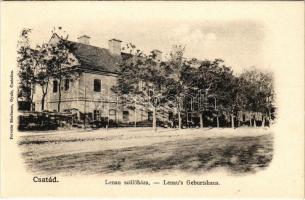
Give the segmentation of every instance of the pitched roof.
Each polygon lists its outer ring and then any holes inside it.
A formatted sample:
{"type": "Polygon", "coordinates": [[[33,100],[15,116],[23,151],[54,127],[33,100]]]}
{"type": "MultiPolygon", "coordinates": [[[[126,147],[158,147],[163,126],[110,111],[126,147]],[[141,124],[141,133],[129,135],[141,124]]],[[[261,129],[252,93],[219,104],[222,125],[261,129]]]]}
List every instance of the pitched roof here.
{"type": "MultiPolygon", "coordinates": [[[[72,46],[74,56],[77,58],[80,64],[79,68],[92,71],[111,73],[117,73],[118,71],[119,65],[122,61],[122,58],[131,57],[131,55],[130,54],[122,53],[119,55],[111,54],[109,50],[105,48],[102,48],[90,45],[72,41],[68,40],[67,40],[72,46]]],[[[54,33],[51,38],[49,42],[54,42],[56,43],[61,38],[55,33],[54,33]]]]}
{"type": "MultiPolygon", "coordinates": [[[[96,71],[97,72],[102,72],[116,74],[119,72],[119,66],[121,63],[123,59],[129,59],[133,57],[133,55],[129,53],[125,53],[123,52],[119,55],[114,54],[110,53],[109,49],[103,48],[98,47],[87,44],[85,44],[68,40],[67,41],[72,45],[73,53],[72,51],[73,54],[77,59],[80,64],[80,66],[78,66],[80,69],[89,70],[92,72],[96,71]]],[[[60,38],[56,33],[54,33],[51,38],[49,42],[56,42],[61,39],[60,38]]],[[[121,42],[122,41],[115,39],[111,39],[113,40],[121,42]]],[[[162,52],[158,50],[154,50],[160,52],[162,52]]]]}
{"type": "Polygon", "coordinates": [[[90,45],[69,41],[72,43],[73,47],[73,53],[76,57],[80,63],[80,68],[94,70],[112,73],[117,73],[119,64],[122,62],[122,57],[121,55],[117,55],[111,54],[109,50],[104,48],[101,48],[90,45]]]}

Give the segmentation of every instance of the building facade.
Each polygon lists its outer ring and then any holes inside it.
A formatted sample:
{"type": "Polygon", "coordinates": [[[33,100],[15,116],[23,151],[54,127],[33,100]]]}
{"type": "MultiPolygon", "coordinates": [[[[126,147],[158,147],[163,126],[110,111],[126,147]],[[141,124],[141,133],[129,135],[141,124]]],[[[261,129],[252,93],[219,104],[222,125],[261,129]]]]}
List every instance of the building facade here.
{"type": "MultiPolygon", "coordinates": [[[[123,56],[129,56],[121,51],[121,41],[116,39],[112,39],[108,41],[109,49],[101,48],[90,45],[90,36],[82,36],[78,38],[78,42],[71,42],[75,48],[73,54],[76,58],[78,62],[78,72],[76,76],[71,78],[62,80],[60,86],[58,80],[54,79],[51,79],[48,84],[48,91],[45,99],[44,110],[49,111],[63,112],[68,111],[75,112],[77,115],[79,120],[83,120],[84,113],[88,121],[105,121],[125,124],[150,122],[152,117],[152,113],[149,107],[138,105],[130,105],[122,102],[121,98],[114,93],[111,89],[115,84],[116,86],[118,68],[123,56]],[[59,92],[61,93],[60,104],[60,110],[58,110],[59,96],[59,92]]],[[[33,99],[35,111],[41,111],[41,104],[42,90],[40,86],[36,84],[34,91],[33,99]]],[[[55,34],[50,38],[50,43],[58,42],[60,38],[55,34]]],[[[161,59],[160,54],[158,59],[161,59]]]]}

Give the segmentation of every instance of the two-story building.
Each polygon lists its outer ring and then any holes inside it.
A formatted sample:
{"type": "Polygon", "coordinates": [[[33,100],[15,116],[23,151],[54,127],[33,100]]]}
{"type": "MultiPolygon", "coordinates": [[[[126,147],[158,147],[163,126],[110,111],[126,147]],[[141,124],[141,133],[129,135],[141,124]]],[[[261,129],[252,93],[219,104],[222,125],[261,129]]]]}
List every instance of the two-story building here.
{"type": "MultiPolygon", "coordinates": [[[[121,41],[116,39],[112,39],[108,41],[108,49],[90,45],[90,37],[85,35],[78,38],[78,42],[72,42],[75,49],[73,53],[78,62],[77,68],[79,73],[77,77],[63,80],[61,85],[59,85],[59,81],[55,79],[50,80],[48,87],[48,92],[45,101],[45,110],[52,111],[62,112],[67,110],[71,110],[77,113],[80,121],[83,117],[84,112],[90,120],[99,120],[102,118],[120,123],[124,123],[143,122],[151,120],[152,114],[149,108],[138,105],[137,109],[132,109],[128,108],[128,105],[121,104],[117,95],[110,90],[116,83],[118,72],[118,66],[122,61],[122,56],[128,56],[128,54],[121,52],[121,41]],[[60,109],[58,111],[59,91],[59,87],[61,87],[60,109]]],[[[41,111],[41,88],[36,84],[33,100],[36,111],[41,111]]],[[[49,42],[52,43],[56,43],[60,38],[54,33],[49,42]]],[[[156,58],[161,59],[161,52],[157,50],[158,57],[156,58]]]]}

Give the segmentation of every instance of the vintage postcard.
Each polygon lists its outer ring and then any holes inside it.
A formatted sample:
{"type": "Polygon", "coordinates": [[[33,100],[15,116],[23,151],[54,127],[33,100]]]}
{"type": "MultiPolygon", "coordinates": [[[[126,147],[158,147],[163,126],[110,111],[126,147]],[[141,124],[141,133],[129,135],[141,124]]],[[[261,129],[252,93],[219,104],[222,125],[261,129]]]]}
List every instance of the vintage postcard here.
{"type": "Polygon", "coordinates": [[[89,197],[93,196],[114,197],[202,197],[240,198],[273,197],[304,198],[304,2],[77,2],[36,2],[1,2],[1,141],[1,196],[89,197]]]}

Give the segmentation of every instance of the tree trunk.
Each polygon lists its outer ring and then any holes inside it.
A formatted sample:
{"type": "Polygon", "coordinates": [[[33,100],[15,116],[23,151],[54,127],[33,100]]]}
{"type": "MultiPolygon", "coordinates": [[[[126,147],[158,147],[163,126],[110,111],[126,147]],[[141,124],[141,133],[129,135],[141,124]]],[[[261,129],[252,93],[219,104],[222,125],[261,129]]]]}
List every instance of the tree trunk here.
{"type": "Polygon", "coordinates": [[[262,119],[263,117],[262,122],[262,127],[265,127],[265,117],[263,115],[262,119]]]}
{"type": "Polygon", "coordinates": [[[32,85],[31,91],[32,89],[31,93],[30,102],[30,111],[33,111],[33,101],[34,91],[35,87],[34,89],[35,85],[32,85]]]}
{"type": "Polygon", "coordinates": [[[137,127],[137,121],[136,108],[136,103],[134,103],[134,127],[137,127]]]}
{"type": "Polygon", "coordinates": [[[200,128],[203,128],[203,114],[201,113],[199,114],[200,120],[200,128]]]}
{"type": "Polygon", "coordinates": [[[157,132],[156,121],[156,107],[153,107],[153,131],[157,132]]]}
{"type": "Polygon", "coordinates": [[[234,126],[234,115],[231,115],[231,126],[234,130],[235,127],[234,126]]]}
{"type": "Polygon", "coordinates": [[[269,118],[269,127],[271,127],[272,120],[271,117],[271,112],[269,108],[268,112],[269,118]]]}
{"type": "Polygon", "coordinates": [[[58,112],[60,112],[61,98],[61,85],[62,79],[60,76],[59,81],[59,85],[58,92],[59,90],[58,99],[58,112]]]}
{"type": "Polygon", "coordinates": [[[217,128],[219,128],[219,116],[216,117],[217,123],[217,128]]]}
{"type": "Polygon", "coordinates": [[[178,126],[180,130],[181,128],[181,113],[182,112],[178,111],[178,126]]]}
{"type": "Polygon", "coordinates": [[[45,92],[42,85],[41,88],[42,86],[42,91],[43,95],[42,93],[41,107],[41,111],[43,111],[44,110],[45,98],[47,94],[48,88],[48,81],[45,86],[46,87],[45,92]]]}
{"type": "Polygon", "coordinates": [[[250,127],[252,127],[252,118],[250,118],[250,127]]]}
{"type": "Polygon", "coordinates": [[[44,109],[45,98],[46,94],[44,94],[42,95],[41,106],[41,111],[45,110],[44,109]]]}
{"type": "Polygon", "coordinates": [[[254,119],[254,123],[253,126],[256,127],[256,119],[254,119]]]}

